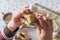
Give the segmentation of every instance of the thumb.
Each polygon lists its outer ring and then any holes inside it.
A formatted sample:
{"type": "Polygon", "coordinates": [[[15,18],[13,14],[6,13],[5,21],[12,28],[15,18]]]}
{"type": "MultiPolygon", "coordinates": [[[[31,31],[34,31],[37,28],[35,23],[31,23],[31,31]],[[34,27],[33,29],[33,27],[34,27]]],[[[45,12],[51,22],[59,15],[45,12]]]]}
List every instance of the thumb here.
{"type": "Polygon", "coordinates": [[[36,28],[37,33],[39,36],[41,32],[41,28],[36,28]]]}
{"type": "Polygon", "coordinates": [[[23,8],[29,8],[29,5],[27,5],[23,8]]]}

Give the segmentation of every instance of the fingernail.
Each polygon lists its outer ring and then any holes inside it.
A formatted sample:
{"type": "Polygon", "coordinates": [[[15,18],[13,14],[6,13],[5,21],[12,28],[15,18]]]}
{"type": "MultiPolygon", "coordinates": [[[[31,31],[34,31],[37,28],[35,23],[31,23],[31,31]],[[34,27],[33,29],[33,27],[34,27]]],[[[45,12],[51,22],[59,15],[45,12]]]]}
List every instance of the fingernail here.
{"type": "Polygon", "coordinates": [[[43,19],[46,20],[46,18],[47,17],[43,16],[43,19]]]}
{"type": "Polygon", "coordinates": [[[25,8],[29,8],[29,5],[26,5],[25,8]]]}

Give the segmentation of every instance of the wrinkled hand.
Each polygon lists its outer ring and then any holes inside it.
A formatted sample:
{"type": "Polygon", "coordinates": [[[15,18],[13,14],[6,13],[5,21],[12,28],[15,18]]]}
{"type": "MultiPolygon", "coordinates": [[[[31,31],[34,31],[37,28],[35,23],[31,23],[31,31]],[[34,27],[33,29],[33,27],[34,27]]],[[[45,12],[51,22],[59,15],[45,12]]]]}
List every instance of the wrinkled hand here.
{"type": "Polygon", "coordinates": [[[18,27],[23,24],[20,19],[21,16],[22,18],[24,14],[31,13],[30,9],[29,11],[29,6],[26,6],[26,7],[22,9],[17,11],[17,12],[13,14],[11,21],[8,23],[7,27],[12,31],[13,31],[18,27]]]}
{"type": "Polygon", "coordinates": [[[47,17],[45,16],[47,15],[41,14],[36,14],[36,18],[37,18],[39,22],[41,27],[39,28],[37,28],[37,32],[39,40],[52,40],[53,29],[52,20],[47,17]]]}

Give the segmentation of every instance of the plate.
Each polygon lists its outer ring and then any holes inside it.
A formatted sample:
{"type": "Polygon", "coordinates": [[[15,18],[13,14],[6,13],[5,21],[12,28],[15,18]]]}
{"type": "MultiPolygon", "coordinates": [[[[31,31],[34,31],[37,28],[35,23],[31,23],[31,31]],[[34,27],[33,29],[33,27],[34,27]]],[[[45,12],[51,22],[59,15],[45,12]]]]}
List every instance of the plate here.
{"type": "MultiPolygon", "coordinates": [[[[38,40],[37,33],[36,32],[36,28],[22,28],[24,29],[19,29],[17,33],[16,34],[19,32],[23,31],[27,33],[28,34],[31,39],[32,37],[32,40],[38,40]]],[[[55,20],[53,20],[53,24],[54,28],[53,26],[54,30],[52,37],[53,35],[53,39],[55,39],[59,31],[58,25],[56,24],[55,20]]],[[[16,38],[16,35],[15,35],[13,39],[14,40],[16,40],[15,36],[16,38]]]]}
{"type": "MultiPolygon", "coordinates": [[[[37,33],[36,32],[36,28],[25,28],[23,29],[18,31],[17,33],[21,31],[25,31],[29,36],[31,38],[33,39],[31,40],[38,40],[37,33]]],[[[16,40],[15,36],[16,38],[16,35],[15,35],[13,39],[14,40],[16,40]]]]}

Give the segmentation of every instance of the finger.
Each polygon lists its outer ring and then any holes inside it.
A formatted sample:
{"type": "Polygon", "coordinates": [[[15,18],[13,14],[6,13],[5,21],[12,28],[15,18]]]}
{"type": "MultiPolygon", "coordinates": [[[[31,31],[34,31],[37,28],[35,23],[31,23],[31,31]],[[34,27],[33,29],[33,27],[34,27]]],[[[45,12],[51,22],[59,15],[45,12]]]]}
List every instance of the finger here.
{"type": "Polygon", "coordinates": [[[52,32],[53,29],[52,20],[48,18],[45,20],[45,22],[47,26],[47,30],[51,30],[52,32]]]}
{"type": "Polygon", "coordinates": [[[50,25],[53,26],[53,24],[52,19],[47,19],[50,21],[50,25]]]}
{"type": "Polygon", "coordinates": [[[41,32],[41,28],[36,28],[38,36],[41,32]]]}
{"type": "Polygon", "coordinates": [[[27,26],[24,22],[22,25],[22,27],[27,28],[27,26]]]}
{"type": "Polygon", "coordinates": [[[25,8],[23,12],[26,14],[31,14],[32,12],[29,8],[25,8]]]}
{"type": "Polygon", "coordinates": [[[35,13],[36,18],[39,19],[44,15],[42,14],[35,13]]]}
{"type": "Polygon", "coordinates": [[[27,5],[22,9],[17,10],[17,14],[16,12],[17,15],[23,14],[23,12],[27,9],[28,10],[29,9],[29,5],[27,5]]]}
{"type": "Polygon", "coordinates": [[[46,18],[45,22],[47,30],[48,30],[50,31],[48,32],[53,31],[53,24],[52,19],[51,19],[47,17],[44,18],[46,18]]]}
{"type": "Polygon", "coordinates": [[[47,13],[45,12],[41,12],[37,14],[41,15],[46,16],[47,16],[47,13]]]}
{"type": "Polygon", "coordinates": [[[44,16],[43,15],[44,22],[46,26],[43,27],[47,30],[49,29],[49,25],[47,24],[50,22],[47,22],[47,18],[44,16]]]}
{"type": "Polygon", "coordinates": [[[15,14],[13,15],[17,17],[18,16],[20,16],[24,14],[24,11],[23,13],[24,10],[17,10],[15,14]]]}
{"type": "Polygon", "coordinates": [[[41,30],[41,35],[44,35],[42,36],[43,38],[46,34],[46,31],[42,29],[41,30]]]}
{"type": "Polygon", "coordinates": [[[40,25],[42,29],[47,30],[47,29],[44,19],[41,17],[39,20],[40,25]]]}
{"type": "Polygon", "coordinates": [[[46,17],[48,19],[45,20],[48,27],[51,27],[52,25],[52,20],[46,17]]]}
{"type": "Polygon", "coordinates": [[[46,22],[47,21],[46,17],[43,17],[44,22],[43,20],[44,24],[44,29],[47,30],[48,30],[48,26],[46,22]]]}
{"type": "Polygon", "coordinates": [[[41,30],[42,29],[36,28],[37,35],[40,40],[41,33],[41,30]]]}
{"type": "Polygon", "coordinates": [[[52,19],[47,19],[49,20],[49,24],[50,26],[49,25],[49,30],[53,31],[53,24],[52,19]]]}
{"type": "Polygon", "coordinates": [[[29,8],[29,5],[27,5],[23,8],[29,8]]]}
{"type": "Polygon", "coordinates": [[[24,9],[18,10],[16,14],[18,15],[22,15],[28,13],[32,13],[28,7],[30,6],[25,6],[27,7],[22,8],[24,9]]]}
{"type": "Polygon", "coordinates": [[[33,12],[29,10],[31,9],[25,8],[21,10],[19,10],[21,11],[16,14],[21,17],[22,17],[26,14],[31,14],[33,12]]]}

